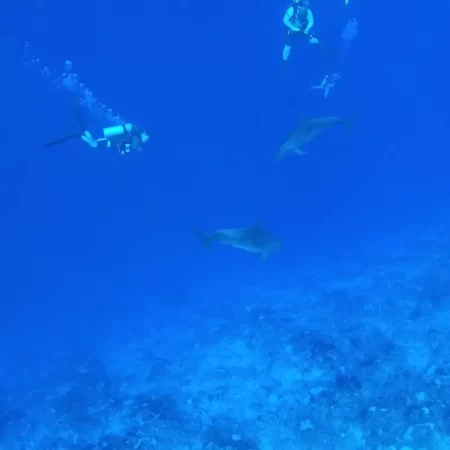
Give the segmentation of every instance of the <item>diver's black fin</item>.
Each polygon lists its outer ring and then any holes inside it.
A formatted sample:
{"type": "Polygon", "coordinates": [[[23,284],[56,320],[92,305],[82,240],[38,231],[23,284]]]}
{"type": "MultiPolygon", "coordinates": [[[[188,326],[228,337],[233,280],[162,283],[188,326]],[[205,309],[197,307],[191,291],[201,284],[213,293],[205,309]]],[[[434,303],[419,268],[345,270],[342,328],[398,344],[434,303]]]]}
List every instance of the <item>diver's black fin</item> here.
{"type": "Polygon", "coordinates": [[[79,125],[83,132],[87,130],[87,129],[83,120],[82,120],[78,103],[74,103],[72,109],[74,117],[76,121],[79,125]]]}
{"type": "Polygon", "coordinates": [[[57,145],[62,144],[76,138],[80,139],[79,138],[82,136],[79,134],[74,134],[70,135],[64,136],[54,140],[46,142],[45,145],[46,146],[53,146],[57,145]]]}

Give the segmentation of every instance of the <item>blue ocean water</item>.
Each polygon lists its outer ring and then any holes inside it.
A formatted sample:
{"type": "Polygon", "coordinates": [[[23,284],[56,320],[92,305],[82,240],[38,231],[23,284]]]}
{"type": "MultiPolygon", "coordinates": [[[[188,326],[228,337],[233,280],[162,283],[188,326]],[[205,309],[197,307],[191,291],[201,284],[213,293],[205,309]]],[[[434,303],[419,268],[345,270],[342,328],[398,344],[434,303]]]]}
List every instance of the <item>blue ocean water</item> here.
{"type": "MultiPolygon", "coordinates": [[[[287,65],[280,64],[285,35],[281,19],[290,1],[235,2],[91,2],[65,3],[48,0],[42,3],[25,1],[3,5],[2,64],[3,149],[1,165],[1,248],[0,450],[38,450],[157,449],[166,450],[449,449],[449,270],[448,94],[445,82],[447,50],[444,22],[449,5],[435,3],[431,25],[423,17],[423,6],[407,3],[311,0],[315,21],[314,30],[328,51],[296,44],[287,65]],[[49,149],[42,143],[76,130],[72,114],[73,92],[52,82],[63,72],[65,60],[73,60],[74,70],[99,100],[124,118],[148,129],[152,140],[141,153],[122,156],[112,151],[93,149],[77,140],[49,149]],[[283,248],[262,263],[258,255],[219,245],[206,251],[190,228],[211,232],[220,228],[251,227],[259,222],[283,242],[283,248]],[[303,118],[331,115],[352,119],[352,129],[334,128],[310,143],[307,156],[275,160],[276,150],[303,118]],[[340,79],[328,98],[310,90],[330,69],[329,53],[340,53],[342,29],[352,16],[359,20],[358,36],[349,43],[340,79]]],[[[107,118],[82,105],[82,115],[96,133],[106,124],[107,118]]]]}

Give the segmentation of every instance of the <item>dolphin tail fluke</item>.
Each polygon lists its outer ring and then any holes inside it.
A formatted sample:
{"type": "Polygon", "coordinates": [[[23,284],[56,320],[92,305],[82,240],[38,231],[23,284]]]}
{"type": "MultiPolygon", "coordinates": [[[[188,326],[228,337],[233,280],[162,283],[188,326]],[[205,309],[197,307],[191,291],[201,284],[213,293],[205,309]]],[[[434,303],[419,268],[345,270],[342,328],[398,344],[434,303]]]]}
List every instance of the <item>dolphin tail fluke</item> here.
{"type": "Polygon", "coordinates": [[[197,237],[198,237],[202,244],[205,248],[209,248],[210,246],[210,240],[207,234],[197,229],[193,228],[192,230],[197,237]]]}
{"type": "Polygon", "coordinates": [[[342,121],[342,123],[345,127],[350,128],[353,126],[353,120],[351,119],[346,119],[342,121]]]}
{"type": "Polygon", "coordinates": [[[347,128],[352,128],[356,119],[357,118],[353,117],[349,119],[342,119],[341,123],[347,128]]]}
{"type": "Polygon", "coordinates": [[[282,149],[279,149],[276,155],[276,161],[280,161],[280,160],[284,159],[287,153],[287,152],[282,149]]]}

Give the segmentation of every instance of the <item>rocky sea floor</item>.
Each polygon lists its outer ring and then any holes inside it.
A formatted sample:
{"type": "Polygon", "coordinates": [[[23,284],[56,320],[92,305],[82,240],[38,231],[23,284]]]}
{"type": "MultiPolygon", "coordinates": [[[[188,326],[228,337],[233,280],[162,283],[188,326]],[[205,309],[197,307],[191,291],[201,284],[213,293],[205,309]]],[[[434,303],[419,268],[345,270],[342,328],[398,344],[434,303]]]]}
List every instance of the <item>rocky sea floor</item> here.
{"type": "Polygon", "coordinates": [[[244,288],[233,306],[212,311],[176,311],[165,326],[139,331],[133,340],[118,340],[105,352],[79,352],[65,357],[30,383],[26,392],[5,387],[0,393],[0,450],[357,450],[450,450],[450,244],[445,238],[417,242],[398,252],[388,253],[364,263],[343,265],[333,274],[311,273],[310,283],[287,288],[244,288]]]}

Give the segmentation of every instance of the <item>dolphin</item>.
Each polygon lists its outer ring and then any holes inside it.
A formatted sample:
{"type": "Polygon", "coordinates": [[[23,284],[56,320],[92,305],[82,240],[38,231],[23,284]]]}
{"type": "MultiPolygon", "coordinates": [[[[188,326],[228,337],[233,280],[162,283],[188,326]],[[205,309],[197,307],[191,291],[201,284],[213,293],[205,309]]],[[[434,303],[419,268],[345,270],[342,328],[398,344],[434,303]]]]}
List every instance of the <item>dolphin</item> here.
{"type": "Polygon", "coordinates": [[[261,224],[259,223],[251,227],[245,228],[221,229],[208,234],[193,228],[193,230],[204,246],[205,248],[209,248],[212,242],[216,242],[244,250],[249,252],[261,254],[261,259],[265,260],[270,253],[281,249],[281,242],[273,235],[263,229],[261,224]]]}
{"type": "Polygon", "coordinates": [[[350,125],[351,121],[335,116],[328,116],[324,117],[320,117],[303,119],[297,128],[281,146],[278,151],[277,158],[278,160],[292,153],[299,155],[306,155],[306,153],[303,149],[303,146],[325,131],[325,130],[334,125],[350,125]]]}

